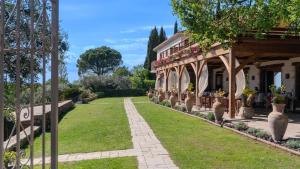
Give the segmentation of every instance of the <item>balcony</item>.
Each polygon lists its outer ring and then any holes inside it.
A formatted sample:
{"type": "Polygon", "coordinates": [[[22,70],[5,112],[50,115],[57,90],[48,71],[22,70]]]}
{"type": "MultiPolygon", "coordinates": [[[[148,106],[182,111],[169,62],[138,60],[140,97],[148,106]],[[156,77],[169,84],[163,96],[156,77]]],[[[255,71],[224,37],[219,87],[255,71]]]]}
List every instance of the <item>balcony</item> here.
{"type": "Polygon", "coordinates": [[[154,68],[162,66],[179,60],[183,58],[193,56],[200,53],[201,51],[197,43],[195,42],[191,42],[187,39],[179,43],[160,53],[159,58],[157,61],[154,61],[154,68]]]}

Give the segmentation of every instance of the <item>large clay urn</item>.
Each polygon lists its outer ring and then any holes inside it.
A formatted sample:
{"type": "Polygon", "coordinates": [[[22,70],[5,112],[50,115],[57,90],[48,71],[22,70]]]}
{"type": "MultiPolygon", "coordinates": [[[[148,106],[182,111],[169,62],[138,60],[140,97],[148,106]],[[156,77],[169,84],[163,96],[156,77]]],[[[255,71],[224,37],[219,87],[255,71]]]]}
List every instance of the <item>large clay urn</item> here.
{"type": "Polygon", "coordinates": [[[283,113],[285,106],[285,104],[274,104],[273,102],[272,106],[273,108],[273,112],[270,113],[268,117],[268,122],[273,140],[276,142],[278,142],[282,140],[286,131],[288,124],[288,117],[285,115],[283,113]]]}
{"type": "Polygon", "coordinates": [[[220,123],[223,119],[224,111],[225,111],[224,106],[221,102],[221,97],[216,97],[215,99],[215,103],[213,105],[213,112],[215,117],[215,121],[216,123],[220,123]]]}
{"type": "Polygon", "coordinates": [[[150,91],[148,93],[148,98],[151,99],[153,98],[153,93],[154,92],[150,91]]]}
{"type": "Polygon", "coordinates": [[[161,102],[165,99],[165,97],[164,92],[160,91],[159,90],[158,101],[161,102]]]}
{"type": "Polygon", "coordinates": [[[171,96],[169,98],[170,104],[171,102],[171,107],[174,108],[176,104],[177,100],[176,94],[173,90],[171,93],[171,96]]]}
{"type": "Polygon", "coordinates": [[[193,101],[192,94],[193,93],[187,92],[187,96],[185,100],[185,105],[188,113],[190,113],[192,111],[193,105],[193,101]]]}

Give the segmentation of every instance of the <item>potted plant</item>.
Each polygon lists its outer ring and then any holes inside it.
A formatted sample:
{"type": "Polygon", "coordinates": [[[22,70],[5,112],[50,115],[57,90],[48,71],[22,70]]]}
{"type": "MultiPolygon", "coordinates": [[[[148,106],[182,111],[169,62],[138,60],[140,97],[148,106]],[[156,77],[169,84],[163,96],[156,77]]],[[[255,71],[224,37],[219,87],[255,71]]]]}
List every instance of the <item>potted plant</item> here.
{"type": "Polygon", "coordinates": [[[242,104],[240,109],[239,110],[239,116],[242,118],[247,119],[251,119],[253,117],[254,113],[253,107],[252,107],[255,96],[255,91],[247,86],[244,90],[241,98],[242,100],[242,104]]]}
{"type": "Polygon", "coordinates": [[[170,103],[172,108],[174,108],[176,104],[177,100],[177,95],[176,97],[177,91],[175,88],[171,91],[171,96],[169,98],[170,103]]]}
{"type": "Polygon", "coordinates": [[[218,123],[222,122],[225,109],[224,110],[224,106],[221,101],[221,98],[224,97],[225,93],[225,92],[220,89],[216,92],[215,91],[214,97],[215,95],[215,102],[212,107],[213,107],[213,111],[215,118],[215,122],[218,123]]]}
{"type": "Polygon", "coordinates": [[[161,102],[165,99],[165,97],[164,93],[162,89],[159,89],[158,92],[158,101],[161,102]]]}
{"type": "Polygon", "coordinates": [[[188,113],[189,111],[189,114],[192,110],[193,106],[193,84],[191,83],[189,83],[187,94],[187,96],[185,100],[185,105],[188,113]]]}
{"type": "Polygon", "coordinates": [[[285,104],[286,106],[285,101],[286,97],[284,95],[285,90],[285,86],[282,86],[278,88],[277,89],[275,85],[271,85],[270,88],[270,89],[272,93],[272,105],[273,111],[269,114],[268,118],[268,122],[273,140],[276,142],[277,142],[281,141],[286,131],[288,124],[288,117],[284,114],[285,104]]]}
{"type": "Polygon", "coordinates": [[[147,93],[147,95],[149,99],[149,100],[153,98],[153,92],[151,88],[147,93]]]}

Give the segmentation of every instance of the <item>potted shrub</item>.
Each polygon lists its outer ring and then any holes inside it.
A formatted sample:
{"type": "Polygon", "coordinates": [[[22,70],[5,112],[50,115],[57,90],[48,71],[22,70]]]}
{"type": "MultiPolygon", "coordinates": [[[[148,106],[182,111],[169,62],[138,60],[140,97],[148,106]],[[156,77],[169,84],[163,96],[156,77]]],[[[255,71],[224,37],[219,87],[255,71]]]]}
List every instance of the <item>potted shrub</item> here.
{"type": "Polygon", "coordinates": [[[248,87],[247,86],[244,90],[241,98],[242,102],[241,108],[239,110],[239,116],[242,118],[246,119],[250,119],[254,116],[254,112],[253,107],[252,107],[255,96],[255,91],[252,89],[248,87]]]}
{"type": "Polygon", "coordinates": [[[171,105],[172,108],[174,108],[176,104],[177,100],[177,98],[176,93],[177,95],[176,89],[173,89],[171,92],[171,96],[169,97],[169,101],[171,105]]]}
{"type": "Polygon", "coordinates": [[[161,102],[165,99],[165,97],[164,93],[162,89],[159,89],[158,94],[158,101],[161,102]]]}
{"type": "Polygon", "coordinates": [[[147,95],[150,101],[153,97],[153,92],[151,88],[147,93],[147,95]]]}
{"type": "Polygon", "coordinates": [[[224,97],[225,93],[225,92],[220,89],[214,94],[215,98],[215,103],[213,105],[213,111],[215,118],[215,122],[218,123],[222,122],[225,109],[224,110],[224,106],[221,102],[221,98],[224,97]]]}
{"type": "Polygon", "coordinates": [[[191,82],[188,87],[187,96],[185,100],[185,105],[188,113],[190,113],[192,111],[193,105],[193,91],[192,93],[193,88],[193,84],[191,82]]]}
{"type": "Polygon", "coordinates": [[[273,111],[269,114],[268,118],[268,122],[270,129],[272,137],[272,139],[276,142],[277,142],[281,141],[286,131],[288,124],[288,118],[284,113],[285,105],[285,98],[284,94],[285,90],[285,86],[281,86],[280,88],[276,88],[276,87],[277,86],[273,85],[269,87],[272,93],[272,105],[273,111]]]}

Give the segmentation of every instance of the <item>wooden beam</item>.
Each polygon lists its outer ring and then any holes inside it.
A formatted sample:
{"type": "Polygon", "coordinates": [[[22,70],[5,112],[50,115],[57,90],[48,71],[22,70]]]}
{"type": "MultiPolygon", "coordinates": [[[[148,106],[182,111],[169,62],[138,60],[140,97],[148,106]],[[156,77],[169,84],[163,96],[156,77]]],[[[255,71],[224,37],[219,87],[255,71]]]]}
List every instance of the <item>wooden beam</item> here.
{"type": "Polygon", "coordinates": [[[257,58],[254,56],[249,56],[249,58],[238,66],[236,69],[236,73],[240,72],[245,66],[256,61],[257,58]]]}
{"type": "Polygon", "coordinates": [[[235,101],[236,83],[236,74],[235,72],[236,68],[235,59],[236,57],[233,49],[231,49],[229,56],[229,73],[228,71],[229,77],[229,108],[229,112],[230,118],[234,119],[235,117],[235,101]]]}
{"type": "Polygon", "coordinates": [[[221,59],[225,66],[228,72],[230,71],[229,61],[227,59],[224,55],[220,55],[219,58],[221,59]]]}

